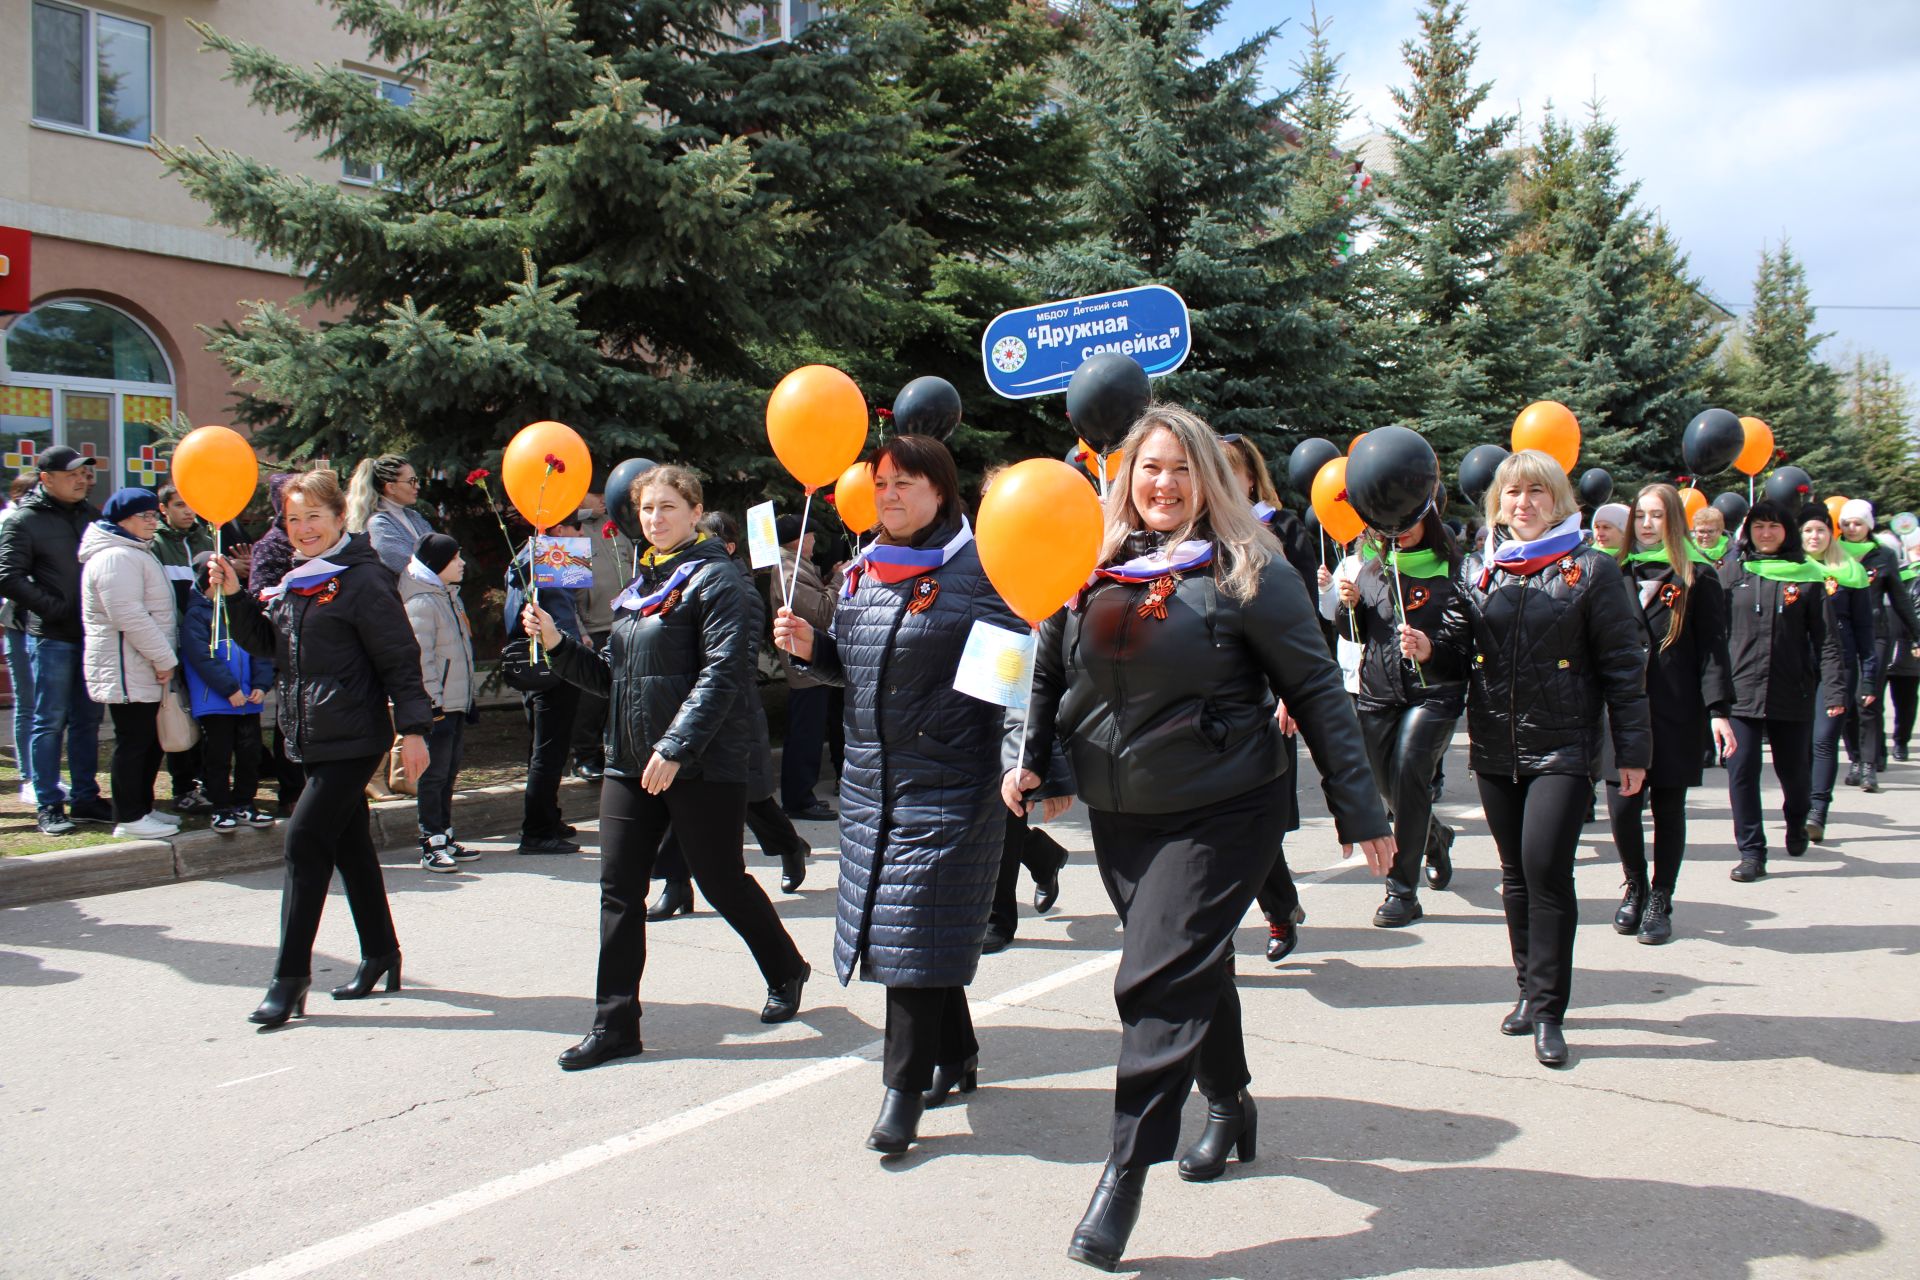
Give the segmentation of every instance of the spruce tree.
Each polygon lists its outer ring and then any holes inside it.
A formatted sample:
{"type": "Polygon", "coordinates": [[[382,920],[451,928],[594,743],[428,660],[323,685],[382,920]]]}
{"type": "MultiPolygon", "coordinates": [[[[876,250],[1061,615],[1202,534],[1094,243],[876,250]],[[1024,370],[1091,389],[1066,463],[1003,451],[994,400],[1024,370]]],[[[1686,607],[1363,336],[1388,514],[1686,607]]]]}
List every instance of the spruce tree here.
{"type": "Polygon", "coordinates": [[[1895,373],[1885,356],[1857,354],[1845,375],[1844,410],[1849,432],[1857,443],[1860,475],[1843,492],[1873,501],[1882,520],[1900,511],[1920,511],[1920,444],[1913,397],[1904,379],[1895,373]]]}
{"type": "Polygon", "coordinates": [[[1772,429],[1777,447],[1814,478],[1817,493],[1842,492],[1862,479],[1857,445],[1840,414],[1839,375],[1819,357],[1818,348],[1829,335],[1817,332],[1804,269],[1784,240],[1777,251],[1762,250],[1754,284],[1752,308],[1743,324],[1737,377],[1729,383],[1730,409],[1764,419],[1772,429]]]}

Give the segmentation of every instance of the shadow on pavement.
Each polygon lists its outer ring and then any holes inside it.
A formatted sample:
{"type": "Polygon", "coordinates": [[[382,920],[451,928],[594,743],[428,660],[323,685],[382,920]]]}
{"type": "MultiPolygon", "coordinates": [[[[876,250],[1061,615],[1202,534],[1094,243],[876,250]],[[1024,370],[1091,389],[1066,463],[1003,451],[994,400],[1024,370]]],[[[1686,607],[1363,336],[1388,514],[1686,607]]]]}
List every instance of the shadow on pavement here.
{"type": "Polygon", "coordinates": [[[1604,1015],[1576,1017],[1580,1029],[1611,1029],[1641,1032],[1651,1037],[1646,1044],[1594,1044],[1583,1038],[1578,1051],[1585,1058],[1656,1059],[1694,1058],[1711,1061],[1771,1061],[1807,1057],[1838,1068],[1901,1076],[1920,1071],[1920,1024],[1861,1018],[1709,1013],[1668,1021],[1619,1018],[1604,1015]],[[1705,1044],[1686,1044],[1684,1040],[1702,1040],[1705,1044]]]}
{"type": "MultiPolygon", "coordinates": [[[[1511,964],[1368,967],[1337,957],[1307,957],[1301,965],[1257,972],[1244,962],[1239,965],[1239,983],[1243,989],[1275,988],[1301,990],[1333,1009],[1485,1004],[1490,1008],[1515,999],[1515,979],[1511,964]]],[[[1646,971],[1615,971],[1576,967],[1572,995],[1575,1020],[1583,1007],[1657,1003],[1707,987],[1738,985],[1707,982],[1687,975],[1646,971]]]]}

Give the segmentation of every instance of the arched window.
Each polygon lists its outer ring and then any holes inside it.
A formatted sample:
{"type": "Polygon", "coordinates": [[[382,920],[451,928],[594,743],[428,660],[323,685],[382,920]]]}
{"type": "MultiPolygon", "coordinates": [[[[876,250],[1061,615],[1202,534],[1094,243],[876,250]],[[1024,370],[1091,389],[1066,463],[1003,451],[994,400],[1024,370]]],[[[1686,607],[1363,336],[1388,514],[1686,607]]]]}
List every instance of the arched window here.
{"type": "Polygon", "coordinates": [[[165,464],[156,447],[160,426],[172,420],[175,403],[175,376],[159,343],[136,319],[104,303],[86,299],[56,299],[43,302],[4,331],[0,360],[0,474],[32,470],[35,455],[52,444],[65,444],[101,459],[96,491],[100,496],[126,484],[158,485],[164,478],[165,464]]]}

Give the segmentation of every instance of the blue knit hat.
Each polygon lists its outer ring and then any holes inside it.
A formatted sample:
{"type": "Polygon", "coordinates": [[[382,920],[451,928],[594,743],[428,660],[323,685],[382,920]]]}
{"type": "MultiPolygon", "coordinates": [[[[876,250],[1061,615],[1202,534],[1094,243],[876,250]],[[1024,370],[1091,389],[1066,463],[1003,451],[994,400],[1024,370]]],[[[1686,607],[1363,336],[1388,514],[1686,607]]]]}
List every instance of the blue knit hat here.
{"type": "Polygon", "coordinates": [[[153,491],[138,487],[128,487],[117,490],[107,499],[102,508],[102,517],[110,522],[117,523],[143,512],[157,512],[160,508],[159,499],[153,491]]]}

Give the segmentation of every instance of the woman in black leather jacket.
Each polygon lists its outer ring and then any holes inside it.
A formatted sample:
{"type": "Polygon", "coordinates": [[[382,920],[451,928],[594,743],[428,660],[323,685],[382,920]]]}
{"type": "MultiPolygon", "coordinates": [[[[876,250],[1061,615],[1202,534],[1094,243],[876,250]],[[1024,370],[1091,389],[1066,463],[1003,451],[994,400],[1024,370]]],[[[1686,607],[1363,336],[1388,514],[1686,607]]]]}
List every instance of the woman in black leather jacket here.
{"type": "Polygon", "coordinates": [[[1002,797],[1017,810],[1044,775],[1056,737],[1069,753],[1081,799],[1087,801],[1098,866],[1125,933],[1114,995],[1122,1023],[1111,1153],[1068,1256],[1112,1271],[1137,1218],[1147,1168],[1174,1157],[1184,1102],[1196,1079],[1209,1100],[1206,1130],[1180,1161],[1181,1177],[1200,1182],[1222,1174],[1229,1150],[1253,1158],[1256,1123],[1232,969],[1233,935],[1273,864],[1287,796],[1279,781],[1287,761],[1275,700],[1283,700],[1312,751],[1342,843],[1362,846],[1375,873],[1384,872],[1393,847],[1353,713],[1300,578],[1249,509],[1218,438],[1199,417],[1177,406],[1154,406],[1137,422],[1124,443],[1120,478],[1108,495],[1102,567],[1077,602],[1042,626],[1025,757],[1005,775],[1002,797]]]}
{"type": "Polygon", "coordinates": [[[601,798],[601,933],[593,1030],[558,1058],[562,1069],[579,1070],[641,1052],[639,985],[646,958],[645,898],[650,870],[669,823],[700,891],[749,946],[769,990],[760,1021],[781,1022],[794,1017],[809,970],[759,884],[745,869],[742,835],[751,755],[755,748],[753,657],[759,613],[752,585],[720,541],[698,531],[704,493],[691,471],[659,465],[635,480],[633,502],[650,548],[641,558],[639,575],[613,603],[615,623],[604,655],[560,631],[545,611],[529,603],[522,617],[529,634],[537,633],[562,679],[608,699],[601,798]]]}
{"type": "Polygon", "coordinates": [[[1403,647],[1409,657],[1469,672],[1468,712],[1472,766],[1502,865],[1502,895],[1520,1000],[1500,1025],[1506,1035],[1534,1035],[1536,1057],[1547,1066],[1564,1066],[1568,1054],[1560,1025],[1569,1001],[1574,937],[1578,916],[1573,867],[1577,842],[1600,769],[1597,724],[1605,707],[1623,796],[1632,797],[1642,786],[1651,750],[1646,685],[1645,629],[1633,618],[1633,600],[1612,557],[1582,540],[1578,503],[1558,462],[1540,451],[1524,450],[1503,461],[1485,498],[1492,552],[1468,558],[1460,580],[1472,627],[1460,641],[1407,629],[1403,647]]]}
{"type": "Polygon", "coordinates": [[[1823,843],[1837,777],[1840,744],[1845,741],[1852,764],[1847,785],[1858,785],[1862,776],[1861,728],[1866,719],[1860,711],[1873,702],[1878,685],[1880,649],[1875,640],[1873,590],[1864,565],[1841,550],[1830,511],[1820,503],[1807,503],[1800,512],[1800,535],[1808,562],[1821,564],[1827,572],[1824,592],[1826,625],[1840,655],[1843,688],[1822,691],[1821,703],[1845,707],[1839,714],[1815,714],[1813,722],[1810,805],[1805,827],[1809,842],[1823,843]]]}
{"type": "Polygon", "coordinates": [[[401,957],[370,826],[365,788],[376,767],[385,764],[395,730],[402,735],[402,761],[409,777],[419,777],[428,765],[427,735],[433,712],[422,683],[419,651],[392,572],[382,565],[365,536],[346,534],[346,499],[331,469],[299,473],[283,487],[283,522],[294,552],[295,566],[259,600],[241,590],[237,573],[223,555],[209,561],[209,590],[225,593],[232,638],[251,653],[275,661],[278,724],[290,759],[304,770],[305,784],[283,831],[286,868],[280,951],[272,984],[250,1021],[273,1027],[304,1011],[313,947],[333,870],[339,870],[364,957],[353,980],[331,992],[335,999],[364,998],[384,975],[389,992],[401,986],[401,957]]]}
{"type": "Polygon", "coordinates": [[[1337,581],[1336,631],[1355,637],[1363,644],[1356,706],[1376,784],[1393,817],[1397,853],[1374,924],[1384,928],[1405,927],[1424,915],[1417,897],[1424,859],[1426,880],[1437,891],[1451,883],[1453,830],[1434,815],[1435,779],[1465,704],[1466,691],[1459,664],[1442,664],[1445,670],[1424,671],[1402,653],[1400,627],[1404,624],[1434,635],[1441,650],[1459,648],[1469,629],[1466,610],[1456,578],[1461,557],[1434,505],[1415,528],[1390,542],[1369,533],[1358,575],[1337,581]]]}

